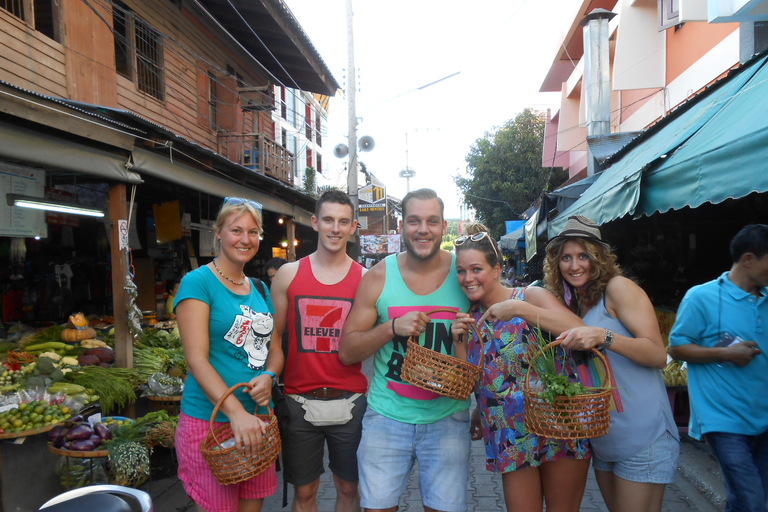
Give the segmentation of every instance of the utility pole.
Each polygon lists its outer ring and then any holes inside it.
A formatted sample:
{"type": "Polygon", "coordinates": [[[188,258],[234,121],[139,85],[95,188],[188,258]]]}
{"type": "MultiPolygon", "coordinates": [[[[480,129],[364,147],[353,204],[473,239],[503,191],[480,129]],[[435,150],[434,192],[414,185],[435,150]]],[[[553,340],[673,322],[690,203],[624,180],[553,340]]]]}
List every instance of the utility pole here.
{"type": "MultiPolygon", "coordinates": [[[[346,0],[347,26],[347,51],[348,55],[347,72],[348,132],[349,161],[348,166],[348,193],[354,206],[354,216],[358,218],[358,176],[357,172],[358,162],[356,100],[356,71],[354,59],[353,17],[352,0],[346,0]]],[[[356,233],[353,241],[351,239],[350,256],[357,261],[360,254],[360,247],[359,238],[356,233]]]]}

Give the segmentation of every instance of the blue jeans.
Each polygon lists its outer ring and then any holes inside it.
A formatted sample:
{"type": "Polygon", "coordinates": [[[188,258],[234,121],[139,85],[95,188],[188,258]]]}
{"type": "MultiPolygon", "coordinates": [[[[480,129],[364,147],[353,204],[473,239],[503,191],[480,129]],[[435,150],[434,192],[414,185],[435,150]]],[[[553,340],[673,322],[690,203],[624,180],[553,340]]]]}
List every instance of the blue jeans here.
{"type": "Polygon", "coordinates": [[[449,512],[462,512],[466,510],[466,497],[469,474],[470,452],[469,419],[468,410],[457,412],[432,424],[407,424],[385,417],[368,408],[363,419],[362,438],[357,452],[360,482],[361,507],[367,509],[384,509],[397,506],[401,496],[408,482],[414,461],[418,462],[419,487],[424,507],[449,512]]]}
{"type": "Polygon", "coordinates": [[[719,463],[723,475],[727,499],[725,512],[764,512],[768,511],[766,504],[768,497],[768,432],[753,436],[718,432],[710,432],[705,434],[705,438],[711,447],[719,463]]]}

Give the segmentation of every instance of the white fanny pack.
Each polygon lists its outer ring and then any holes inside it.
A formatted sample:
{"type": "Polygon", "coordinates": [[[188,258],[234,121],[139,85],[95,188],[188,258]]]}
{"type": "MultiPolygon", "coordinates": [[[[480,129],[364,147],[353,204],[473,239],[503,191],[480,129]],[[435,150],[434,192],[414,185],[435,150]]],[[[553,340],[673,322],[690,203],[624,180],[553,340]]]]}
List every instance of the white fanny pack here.
{"type": "Polygon", "coordinates": [[[354,401],[361,396],[361,393],[356,393],[346,398],[341,398],[328,400],[318,399],[308,399],[302,396],[294,394],[290,394],[286,395],[300,404],[305,411],[304,419],[315,426],[319,427],[323,426],[340,425],[348,422],[353,418],[352,410],[355,406],[354,401]]]}

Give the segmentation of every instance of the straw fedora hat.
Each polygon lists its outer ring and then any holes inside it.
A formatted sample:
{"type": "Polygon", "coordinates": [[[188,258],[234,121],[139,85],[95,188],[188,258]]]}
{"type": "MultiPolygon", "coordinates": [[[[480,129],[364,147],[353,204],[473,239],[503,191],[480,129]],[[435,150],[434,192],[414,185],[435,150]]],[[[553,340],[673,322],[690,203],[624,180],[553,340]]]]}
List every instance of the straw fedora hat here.
{"type": "Polygon", "coordinates": [[[610,248],[609,244],[602,240],[600,228],[595,222],[584,216],[577,215],[569,217],[562,231],[549,242],[548,246],[556,242],[563,242],[568,239],[575,239],[579,238],[589,240],[599,244],[606,248],[610,248]]]}

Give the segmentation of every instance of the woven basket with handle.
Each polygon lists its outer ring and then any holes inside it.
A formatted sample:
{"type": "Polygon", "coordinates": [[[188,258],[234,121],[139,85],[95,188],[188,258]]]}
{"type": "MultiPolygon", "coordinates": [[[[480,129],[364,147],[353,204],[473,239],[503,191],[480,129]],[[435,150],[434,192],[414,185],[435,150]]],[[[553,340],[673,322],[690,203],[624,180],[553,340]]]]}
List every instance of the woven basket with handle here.
{"type": "MultiPolygon", "coordinates": [[[[415,336],[409,336],[406,353],[402,367],[401,375],[404,381],[421,388],[453,399],[462,400],[467,399],[482,372],[484,362],[483,351],[480,351],[480,356],[477,366],[452,356],[440,353],[419,345],[415,336]]],[[[454,309],[441,308],[429,311],[427,315],[444,312],[456,314],[454,309]]],[[[471,322],[471,327],[482,345],[483,339],[475,324],[471,322]]]]}
{"type": "MultiPolygon", "coordinates": [[[[531,365],[529,365],[525,378],[523,391],[524,403],[524,426],[528,431],[537,435],[554,439],[582,439],[598,437],[608,432],[610,421],[610,402],[612,383],[607,361],[599,351],[593,348],[592,352],[596,354],[606,371],[607,382],[603,383],[606,389],[589,391],[587,394],[571,396],[557,396],[554,403],[550,404],[530,388],[531,365]]],[[[545,349],[559,345],[561,341],[557,340],[548,344],[545,349]]]]}
{"type": "Polygon", "coordinates": [[[221,443],[232,438],[233,434],[229,422],[214,429],[214,420],[222,404],[230,394],[241,387],[253,387],[248,383],[241,383],[233,386],[219,399],[214,408],[209,423],[209,431],[199,447],[202,455],[218,482],[223,485],[229,485],[247,480],[261,473],[272,465],[278,457],[281,447],[281,441],[276,417],[271,412],[266,415],[255,415],[267,424],[266,433],[262,438],[261,452],[258,457],[246,456],[242,449],[235,446],[224,448],[221,443]]]}

